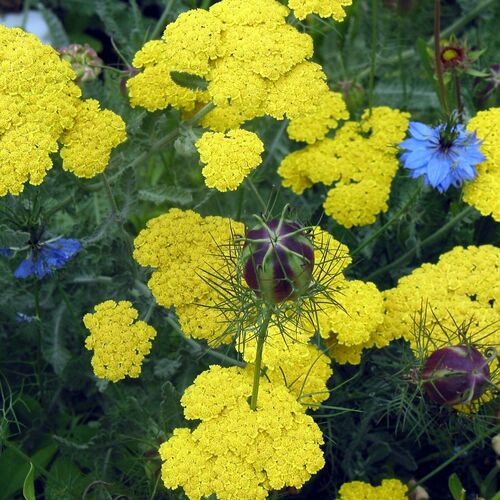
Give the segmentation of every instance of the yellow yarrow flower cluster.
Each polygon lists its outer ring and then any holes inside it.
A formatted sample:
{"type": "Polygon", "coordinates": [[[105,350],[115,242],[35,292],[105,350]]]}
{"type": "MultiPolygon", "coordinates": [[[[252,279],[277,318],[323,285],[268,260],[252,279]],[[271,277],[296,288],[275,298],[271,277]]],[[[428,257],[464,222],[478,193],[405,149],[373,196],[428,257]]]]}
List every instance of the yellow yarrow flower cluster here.
{"type": "MultiPolygon", "coordinates": [[[[352,263],[347,246],[341,244],[325,231],[315,226],[312,235],[316,244],[315,255],[315,263],[322,262],[322,266],[316,265],[313,272],[313,277],[321,283],[326,278],[322,275],[325,271],[327,275],[338,274],[338,278],[330,283],[328,293],[335,298],[340,306],[322,300],[321,306],[316,313],[320,336],[325,339],[331,357],[341,364],[360,364],[363,349],[375,346],[380,348],[388,345],[392,338],[387,339],[379,329],[384,320],[384,311],[383,296],[374,284],[360,281],[346,279],[342,272],[352,263]]],[[[309,324],[303,333],[307,339],[312,333],[309,324]]],[[[304,341],[303,337],[299,337],[300,341],[304,341]]]]}
{"type": "Polygon", "coordinates": [[[77,115],[72,128],[64,133],[61,139],[63,146],[61,150],[61,157],[63,161],[63,168],[82,178],[91,178],[104,171],[109,161],[111,150],[126,140],[124,123],[118,115],[108,110],[100,110],[99,102],[93,99],[89,99],[84,101],[80,101],[77,106],[77,115]]]}
{"type": "Polygon", "coordinates": [[[261,163],[261,155],[264,150],[263,143],[255,133],[239,129],[225,133],[215,132],[205,132],[201,138],[195,143],[200,155],[201,162],[206,164],[201,173],[205,176],[207,186],[222,191],[235,190],[248,175],[253,170],[261,163]]]}
{"type": "MultiPolygon", "coordinates": [[[[203,118],[202,125],[214,131],[223,133],[229,130],[237,129],[247,121],[257,117],[268,115],[280,120],[286,117],[289,119],[288,134],[293,139],[311,143],[324,137],[330,128],[337,127],[338,120],[349,118],[341,95],[330,90],[321,66],[309,61],[313,54],[313,39],[285,22],[289,9],[274,0],[222,0],[206,10],[196,9],[180,15],[175,22],[167,26],[161,40],[147,42],[134,58],[133,66],[144,69],[127,83],[132,106],[142,106],[151,111],[172,106],[188,113],[211,101],[216,107],[203,118]],[[209,83],[206,91],[188,89],[176,84],[171,76],[171,72],[189,73],[205,79],[209,83]]],[[[234,175],[226,167],[222,175],[226,178],[240,178],[243,172],[239,168],[234,175]]],[[[256,151],[252,144],[248,151],[250,157],[256,151]]]]}
{"type": "Polygon", "coordinates": [[[337,299],[343,309],[330,305],[324,306],[318,314],[318,319],[321,334],[327,341],[331,355],[338,363],[360,364],[362,351],[375,345],[379,348],[388,345],[389,341],[385,341],[377,332],[384,319],[384,313],[383,296],[374,284],[357,280],[343,280],[337,287],[337,299]]]}
{"type": "MultiPolygon", "coordinates": [[[[315,410],[319,408],[321,402],[325,401],[329,396],[327,382],[333,373],[330,367],[331,359],[326,355],[315,345],[308,343],[308,335],[303,332],[296,332],[292,330],[288,332],[274,325],[269,328],[263,353],[262,364],[266,369],[266,377],[275,385],[281,384],[286,386],[297,398],[299,402],[315,410]]],[[[236,347],[243,355],[243,359],[249,363],[253,363],[256,356],[257,338],[240,339],[236,347]]]]}
{"type": "Polygon", "coordinates": [[[213,307],[221,300],[218,294],[204,279],[204,272],[218,273],[223,275],[228,272],[222,249],[231,242],[233,234],[244,235],[244,228],[242,224],[223,217],[203,217],[192,211],[183,211],[179,209],[172,209],[167,213],[148,221],[146,228],[142,230],[135,240],[134,258],[138,263],[155,269],[149,281],[148,285],[159,304],[168,308],[174,305],[183,331],[188,336],[205,339],[214,345],[232,341],[231,337],[221,337],[227,325],[228,320],[223,313],[213,307]]]}
{"type": "Polygon", "coordinates": [[[316,14],[323,18],[331,17],[337,21],[343,21],[346,15],[346,14],[343,8],[352,4],[352,0],[289,0],[288,5],[294,12],[295,16],[300,20],[305,19],[308,14],[316,14]]]}
{"type": "Polygon", "coordinates": [[[353,481],[342,485],[339,491],[339,500],[407,500],[408,487],[403,483],[396,479],[383,479],[380,486],[373,486],[368,483],[357,481],[353,481]]]}
{"type": "Polygon", "coordinates": [[[75,75],[68,62],[61,60],[54,48],[42,44],[36,37],[17,28],[10,28],[0,25],[0,195],[21,193],[25,183],[39,185],[52,165],[50,154],[58,151],[58,141],[66,145],[63,166],[77,175],[83,170],[87,177],[97,174],[105,168],[111,149],[125,140],[125,125],[121,118],[109,111],[100,111],[94,100],[80,101],[81,90],[74,81],[75,75]]]}
{"type": "Polygon", "coordinates": [[[469,121],[467,128],[470,132],[477,131],[477,137],[483,141],[479,148],[487,159],[476,167],[478,175],[474,180],[466,184],[464,188],[464,201],[474,206],[485,216],[491,215],[495,220],[500,222],[500,108],[492,108],[485,111],[481,111],[469,121]]]}
{"type": "Polygon", "coordinates": [[[256,411],[251,411],[248,400],[252,392],[252,372],[238,368],[223,368],[213,365],[209,370],[201,374],[185,392],[181,400],[187,419],[202,421],[194,430],[183,428],[175,429],[173,436],[160,446],[160,455],[164,463],[162,467],[162,478],[167,488],[175,489],[181,486],[190,500],[216,495],[219,500],[239,498],[265,499],[270,491],[291,487],[299,488],[324,466],[324,458],[320,446],[323,442],[322,434],[318,426],[284,386],[271,384],[263,378],[260,383],[259,397],[256,411]]]}
{"type": "Polygon", "coordinates": [[[500,342],[500,331],[496,326],[500,320],[500,249],[491,245],[464,247],[459,246],[440,256],[439,261],[435,264],[427,263],[416,269],[409,275],[400,279],[396,287],[384,292],[386,314],[380,329],[387,339],[403,337],[409,340],[414,350],[423,350],[422,354],[426,355],[443,346],[461,342],[457,333],[457,326],[470,325],[468,334],[472,342],[477,342],[479,346],[498,346],[500,342]],[[422,339],[419,331],[424,328],[432,337],[422,339]],[[425,323],[418,328],[420,320],[425,323]],[[423,317],[419,318],[422,310],[423,317]]]}
{"type": "Polygon", "coordinates": [[[317,183],[322,183],[328,186],[334,185],[330,190],[324,203],[325,212],[346,227],[359,226],[373,223],[379,213],[387,211],[387,204],[393,179],[398,169],[397,151],[396,147],[404,138],[409,121],[409,114],[386,107],[379,107],[365,112],[360,122],[346,122],[336,133],[334,139],[327,138],[308,146],[285,157],[277,171],[283,179],[283,186],[291,188],[297,195],[317,183]]]}
{"type": "Polygon", "coordinates": [[[86,314],[83,319],[84,324],[91,334],[86,338],[85,345],[88,350],[94,351],[91,363],[96,377],[116,382],[127,377],[136,378],[140,376],[143,359],[151,351],[151,342],[156,336],[156,330],[143,321],[136,321],[138,317],[138,312],[129,301],[116,302],[111,299],[95,306],[94,313],[86,314]]]}

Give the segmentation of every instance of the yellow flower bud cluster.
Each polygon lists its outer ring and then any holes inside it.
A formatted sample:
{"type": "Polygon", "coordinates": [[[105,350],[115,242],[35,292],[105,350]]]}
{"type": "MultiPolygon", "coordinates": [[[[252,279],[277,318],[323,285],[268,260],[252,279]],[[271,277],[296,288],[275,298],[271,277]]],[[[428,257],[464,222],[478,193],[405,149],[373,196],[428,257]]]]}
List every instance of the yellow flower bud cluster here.
{"type": "Polygon", "coordinates": [[[205,339],[213,345],[231,341],[232,337],[223,335],[229,321],[221,311],[213,307],[222,300],[218,293],[207,281],[207,272],[220,275],[221,279],[228,271],[223,251],[232,240],[234,234],[244,235],[244,225],[223,217],[203,217],[192,211],[183,211],[179,209],[172,209],[165,214],[150,220],[135,240],[134,258],[138,263],[155,269],[149,281],[148,285],[159,304],[168,308],[174,305],[183,331],[188,336],[205,339]]]}
{"type": "Polygon", "coordinates": [[[226,133],[216,132],[205,132],[201,138],[195,143],[200,155],[201,162],[206,165],[202,171],[208,187],[215,188],[220,191],[235,190],[248,175],[253,170],[261,163],[261,155],[264,150],[263,143],[255,133],[240,129],[236,129],[226,133]]]}
{"type": "Polygon", "coordinates": [[[64,168],[79,175],[83,172],[85,177],[90,177],[102,171],[107,164],[111,149],[125,140],[125,125],[121,118],[109,111],[100,111],[96,100],[80,101],[81,90],[74,81],[75,75],[69,64],[61,60],[54,48],[42,44],[36,37],[17,28],[10,28],[0,25],[0,195],[22,193],[25,183],[40,185],[52,164],[50,154],[58,151],[58,142],[63,143],[64,168]]]}
{"type": "Polygon", "coordinates": [[[336,133],[334,138],[326,138],[290,154],[284,158],[278,170],[283,180],[283,186],[291,188],[297,195],[317,183],[322,183],[328,186],[333,185],[324,203],[325,212],[345,227],[359,226],[373,223],[379,213],[387,211],[391,185],[399,165],[396,146],[403,140],[409,123],[409,114],[386,107],[378,107],[364,113],[360,122],[346,122],[336,133]]]}
{"type": "Polygon", "coordinates": [[[481,111],[469,121],[467,128],[470,132],[477,131],[477,137],[483,141],[480,147],[481,152],[486,156],[487,160],[477,166],[478,176],[472,181],[466,184],[464,188],[464,201],[472,205],[478,209],[482,215],[486,216],[491,215],[496,221],[500,222],[500,111],[500,107],[496,107],[485,111],[481,111]]]}
{"type": "Polygon", "coordinates": [[[339,500],[407,500],[408,487],[403,483],[396,479],[383,479],[380,486],[373,486],[368,483],[357,481],[348,482],[343,484],[339,490],[339,500]]]}
{"type": "Polygon", "coordinates": [[[307,14],[316,14],[323,18],[331,17],[337,21],[343,21],[346,15],[346,14],[343,8],[352,4],[352,0],[289,0],[288,4],[289,8],[293,10],[296,17],[301,20],[306,18],[307,14]]]}
{"type": "Polygon", "coordinates": [[[239,498],[265,499],[271,490],[280,490],[287,487],[299,488],[324,466],[323,452],[320,447],[323,443],[322,433],[312,418],[304,413],[305,409],[283,385],[274,385],[263,378],[260,383],[259,396],[256,411],[251,410],[248,400],[252,392],[252,371],[238,368],[224,368],[213,366],[207,371],[202,373],[184,393],[181,402],[185,409],[185,418],[202,421],[195,429],[181,428],[175,429],[172,437],[160,446],[160,455],[164,463],[162,467],[162,478],[167,488],[175,489],[182,486],[187,497],[193,500],[214,495],[220,500],[239,498]]]}
{"type": "Polygon", "coordinates": [[[468,338],[478,346],[498,346],[500,342],[500,331],[497,326],[500,319],[500,248],[490,245],[463,247],[459,246],[440,256],[439,260],[436,264],[426,263],[414,270],[411,274],[400,279],[396,287],[384,292],[386,315],[379,331],[389,339],[403,337],[410,341],[412,347],[424,356],[445,345],[460,343],[459,327],[469,325],[468,338]],[[422,333],[424,326],[429,335],[422,333]]]}
{"type": "MultiPolygon", "coordinates": [[[[338,120],[349,118],[341,95],[330,90],[321,66],[308,60],[313,56],[313,39],[308,35],[300,32],[284,20],[290,11],[276,0],[222,0],[206,10],[196,9],[182,14],[166,28],[161,40],[147,42],[134,58],[133,65],[144,70],[127,82],[131,106],[142,106],[151,111],[172,106],[189,113],[210,102],[216,105],[203,119],[202,126],[221,133],[237,129],[247,121],[257,117],[268,115],[280,120],[289,118],[288,134],[293,139],[312,143],[324,137],[329,129],[336,127],[338,120]],[[188,73],[206,79],[207,90],[186,88],[175,83],[171,72],[188,73]]],[[[207,184],[224,190],[235,189],[238,180],[248,174],[249,168],[241,169],[245,152],[241,151],[235,167],[224,163],[219,155],[222,166],[216,179],[207,178],[207,184]]],[[[256,154],[255,140],[251,142],[248,153],[251,158],[256,154]]],[[[246,164],[255,167],[253,159],[246,164]]]]}
{"type": "Polygon", "coordinates": [[[156,330],[143,321],[136,321],[138,317],[138,312],[129,301],[116,302],[111,299],[95,306],[94,313],[85,314],[83,321],[90,334],[86,339],[85,345],[88,350],[94,351],[91,363],[96,377],[116,382],[123,379],[127,376],[133,378],[139,377],[144,357],[151,351],[151,342],[156,336],[156,330]]]}

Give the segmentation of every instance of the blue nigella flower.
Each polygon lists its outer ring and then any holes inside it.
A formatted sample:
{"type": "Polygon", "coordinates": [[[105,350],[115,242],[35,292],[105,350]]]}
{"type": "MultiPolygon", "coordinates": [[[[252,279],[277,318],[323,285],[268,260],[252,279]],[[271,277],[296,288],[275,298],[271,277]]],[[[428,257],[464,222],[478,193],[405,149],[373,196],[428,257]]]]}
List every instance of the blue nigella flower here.
{"type": "Polygon", "coordinates": [[[400,143],[400,147],[408,150],[401,155],[401,159],[405,167],[410,169],[410,177],[415,178],[423,176],[425,184],[429,184],[440,192],[445,192],[452,184],[457,187],[461,185],[464,180],[473,180],[477,174],[474,166],[486,160],[479,148],[481,142],[474,133],[467,132],[462,124],[449,125],[443,124],[433,128],[418,122],[410,122],[409,130],[411,137],[400,143]]]}
{"type": "Polygon", "coordinates": [[[16,322],[21,323],[30,323],[36,318],[33,316],[31,316],[21,312],[16,312],[15,317],[16,322]]]}
{"type": "Polygon", "coordinates": [[[11,249],[6,247],[2,247],[1,249],[0,247],[0,256],[5,257],[10,257],[13,253],[11,249]]]}
{"type": "Polygon", "coordinates": [[[49,240],[45,242],[40,242],[31,248],[30,253],[27,258],[22,261],[14,273],[15,278],[26,278],[33,275],[40,279],[49,274],[55,269],[59,269],[80,250],[81,246],[79,240],[71,239],[60,238],[53,240],[49,240]]]}

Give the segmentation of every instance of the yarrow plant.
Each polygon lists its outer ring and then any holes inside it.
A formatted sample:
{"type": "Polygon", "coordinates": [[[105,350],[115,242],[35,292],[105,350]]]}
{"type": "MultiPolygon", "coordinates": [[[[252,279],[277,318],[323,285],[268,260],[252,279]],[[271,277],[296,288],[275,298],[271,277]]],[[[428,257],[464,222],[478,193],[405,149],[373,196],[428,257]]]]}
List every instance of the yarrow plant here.
{"type": "Polygon", "coordinates": [[[16,28],[10,28],[0,25],[0,57],[4,65],[9,67],[9,71],[1,71],[0,80],[0,138],[0,196],[22,193],[25,182],[35,185],[41,184],[48,170],[52,168],[51,154],[58,151],[60,142],[64,169],[72,172],[79,177],[92,177],[105,170],[112,149],[126,140],[125,124],[119,116],[108,110],[101,110],[98,102],[94,99],[80,100],[81,90],[74,81],[76,76],[68,62],[62,60],[54,49],[41,43],[35,36],[16,28]]]}
{"type": "Polygon", "coordinates": [[[0,498],[83,498],[87,497],[260,499],[282,497],[398,500],[425,497],[424,486],[432,498],[497,498],[496,455],[482,444],[498,433],[500,314],[499,304],[500,256],[495,224],[500,220],[500,107],[488,68],[495,68],[494,50],[499,41],[494,2],[481,1],[457,20],[448,1],[441,30],[441,0],[434,0],[434,12],[417,1],[287,0],[128,2],[109,0],[78,7],[62,1],[53,13],[47,1],[23,12],[21,22],[28,30],[34,17],[46,21],[55,49],[23,30],[0,25],[0,458],[0,498]],[[432,20],[434,49],[426,42],[432,20]],[[460,26],[460,42],[451,32],[460,26]]]}

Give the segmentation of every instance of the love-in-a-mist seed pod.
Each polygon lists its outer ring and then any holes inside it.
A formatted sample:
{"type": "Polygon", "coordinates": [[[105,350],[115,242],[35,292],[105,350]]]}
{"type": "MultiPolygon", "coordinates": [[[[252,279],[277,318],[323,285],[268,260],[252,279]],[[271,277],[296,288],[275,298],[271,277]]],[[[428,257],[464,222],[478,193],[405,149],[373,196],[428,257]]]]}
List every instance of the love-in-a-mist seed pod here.
{"type": "Polygon", "coordinates": [[[249,287],[253,289],[257,295],[270,303],[276,304],[288,300],[293,300],[304,294],[311,282],[314,263],[314,247],[306,230],[298,223],[281,219],[273,219],[259,224],[247,231],[242,256],[244,278],[249,287]]]}
{"type": "Polygon", "coordinates": [[[445,347],[437,350],[431,354],[425,363],[422,373],[425,393],[434,402],[445,405],[467,404],[479,398],[491,380],[490,371],[487,359],[475,347],[463,345],[445,347]]]}

